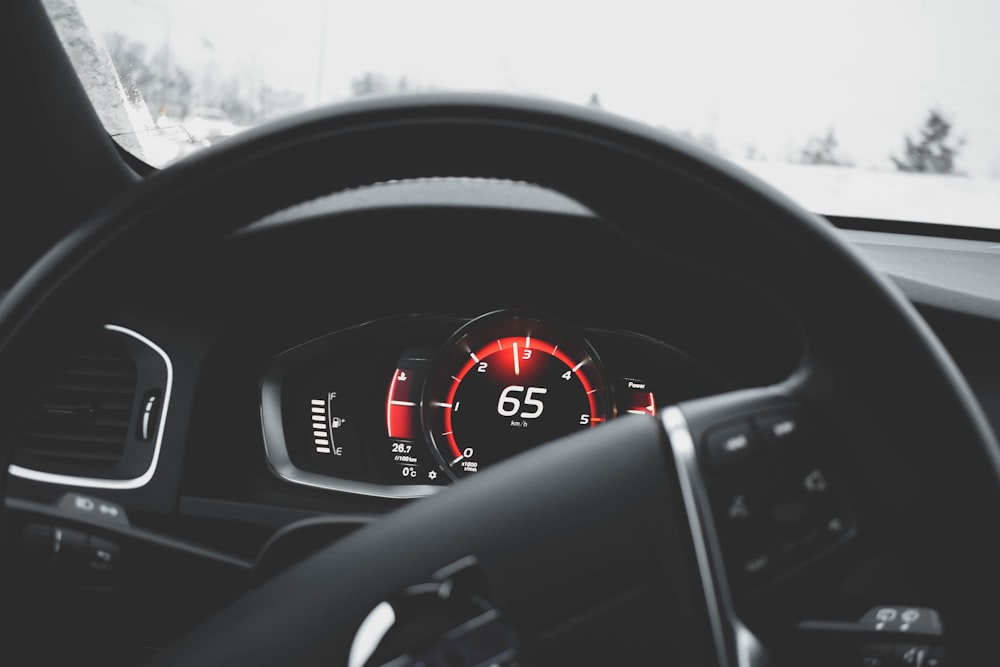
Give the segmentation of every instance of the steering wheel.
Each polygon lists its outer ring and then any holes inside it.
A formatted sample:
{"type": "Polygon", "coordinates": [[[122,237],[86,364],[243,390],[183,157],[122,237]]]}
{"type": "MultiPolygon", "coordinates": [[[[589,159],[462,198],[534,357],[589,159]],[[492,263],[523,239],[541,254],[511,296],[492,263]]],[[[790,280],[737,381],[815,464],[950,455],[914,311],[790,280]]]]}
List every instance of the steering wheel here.
{"type": "MultiPolygon", "coordinates": [[[[765,645],[740,621],[735,580],[725,536],[713,510],[712,471],[749,456],[743,436],[781,436],[807,423],[808,450],[830,463],[843,513],[835,545],[869,536],[890,552],[948,622],[949,641],[973,658],[987,655],[998,585],[998,541],[993,535],[1000,513],[1000,449],[969,389],[938,341],[905,297],[859,258],[824,221],[730,164],[671,135],[605,113],[546,101],[485,95],[434,95],[365,99],[259,127],[147,178],[48,252],[0,302],[0,356],[5,424],[13,424],[19,390],[45,363],[45,346],[88,323],[99,323],[127,293],[120,276],[145,275],[152,261],[168,272],[189,248],[203,247],[271,212],[331,192],[397,179],[461,176],[526,181],[581,201],[622,235],[671,261],[687,262],[758,285],[783,305],[801,327],[807,350],[796,373],[777,385],[747,389],[672,406],[653,417],[625,417],[525,453],[393,513],[330,546],[250,592],[155,659],[155,664],[385,664],[399,656],[476,664],[471,655],[498,661],[516,654],[523,663],[634,661],[649,651],[680,664],[750,665],[782,647],[765,645]],[[773,416],[783,417],[785,433],[764,431],[773,416]]],[[[801,465],[807,454],[780,445],[754,464],[767,476],[801,465]]],[[[697,285],[654,285],[661,298],[635,305],[669,312],[669,290],[698,290],[697,285]]],[[[805,556],[787,565],[808,574],[815,559],[805,556]]]]}

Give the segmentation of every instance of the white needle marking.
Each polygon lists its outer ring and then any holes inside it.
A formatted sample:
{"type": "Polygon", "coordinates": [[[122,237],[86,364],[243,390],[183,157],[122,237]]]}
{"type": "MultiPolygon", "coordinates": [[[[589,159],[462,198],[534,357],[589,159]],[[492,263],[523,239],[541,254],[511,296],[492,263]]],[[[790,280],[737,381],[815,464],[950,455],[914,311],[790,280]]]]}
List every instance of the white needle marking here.
{"type": "Polygon", "coordinates": [[[573,367],[572,372],[576,372],[585,362],[586,364],[586,360],[580,362],[575,366],[573,367]]]}
{"type": "Polygon", "coordinates": [[[514,342],[512,347],[513,351],[513,359],[514,365],[515,375],[519,375],[519,369],[518,346],[516,342],[514,342]]]}
{"type": "Polygon", "coordinates": [[[479,363],[480,360],[479,359],[474,352],[470,352],[470,355],[474,362],[479,363]]]}
{"type": "Polygon", "coordinates": [[[416,402],[395,400],[391,400],[389,404],[400,406],[415,406],[416,402]]]}
{"type": "Polygon", "coordinates": [[[450,463],[452,464],[450,465],[454,465],[461,461],[464,457],[464,455],[460,455],[450,463]]]}

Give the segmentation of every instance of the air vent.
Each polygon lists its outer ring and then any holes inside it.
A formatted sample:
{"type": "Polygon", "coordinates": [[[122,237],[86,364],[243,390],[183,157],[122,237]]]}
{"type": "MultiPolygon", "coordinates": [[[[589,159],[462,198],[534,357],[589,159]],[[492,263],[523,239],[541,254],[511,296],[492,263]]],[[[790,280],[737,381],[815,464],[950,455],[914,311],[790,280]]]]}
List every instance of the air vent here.
{"type": "Polygon", "coordinates": [[[137,385],[137,370],[135,362],[119,343],[118,336],[106,332],[102,337],[87,346],[86,351],[76,357],[52,386],[44,392],[36,413],[24,432],[21,449],[24,454],[41,461],[52,461],[101,467],[112,467],[121,460],[129,433],[137,385]]]}
{"type": "Polygon", "coordinates": [[[8,469],[11,476],[39,482],[91,488],[136,489],[148,483],[154,477],[160,452],[172,384],[172,364],[163,349],[136,331],[109,323],[93,340],[81,342],[78,353],[69,358],[55,380],[42,388],[22,430],[18,448],[8,469]]]}

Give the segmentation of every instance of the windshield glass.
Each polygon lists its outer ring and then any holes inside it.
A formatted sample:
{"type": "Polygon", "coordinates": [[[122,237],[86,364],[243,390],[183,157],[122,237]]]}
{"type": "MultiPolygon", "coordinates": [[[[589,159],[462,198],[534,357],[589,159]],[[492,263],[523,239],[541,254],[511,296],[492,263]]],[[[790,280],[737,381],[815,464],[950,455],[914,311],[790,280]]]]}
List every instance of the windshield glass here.
{"type": "Polygon", "coordinates": [[[127,149],[154,166],[162,166],[275,117],[363,95],[445,90],[501,91],[552,98],[599,108],[672,131],[753,171],[817,213],[1000,228],[1000,39],[1000,4],[994,0],[845,0],[821,4],[790,0],[651,2],[628,0],[600,3],[566,1],[382,0],[44,0],[111,134],[127,149]],[[111,64],[112,77],[96,74],[111,64]]]}

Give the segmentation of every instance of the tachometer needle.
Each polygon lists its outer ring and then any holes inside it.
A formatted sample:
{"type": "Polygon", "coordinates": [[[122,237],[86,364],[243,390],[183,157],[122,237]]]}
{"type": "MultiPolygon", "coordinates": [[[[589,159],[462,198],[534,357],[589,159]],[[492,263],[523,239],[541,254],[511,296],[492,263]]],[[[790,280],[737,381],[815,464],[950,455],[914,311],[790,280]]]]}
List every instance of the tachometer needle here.
{"type": "Polygon", "coordinates": [[[519,375],[519,363],[518,346],[516,342],[514,342],[512,347],[513,351],[513,359],[515,375],[519,375]]]}

